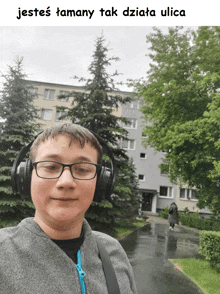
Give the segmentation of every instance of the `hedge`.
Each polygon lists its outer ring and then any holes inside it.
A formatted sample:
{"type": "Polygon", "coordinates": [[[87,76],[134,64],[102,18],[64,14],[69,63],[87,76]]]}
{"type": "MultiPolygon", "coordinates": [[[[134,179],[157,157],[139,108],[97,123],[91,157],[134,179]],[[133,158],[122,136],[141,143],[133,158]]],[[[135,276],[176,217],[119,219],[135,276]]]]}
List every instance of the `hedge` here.
{"type": "MultiPolygon", "coordinates": [[[[182,225],[188,226],[189,227],[196,228],[200,230],[215,231],[220,231],[220,220],[212,219],[213,218],[207,219],[205,219],[199,216],[199,213],[196,212],[190,213],[186,211],[185,213],[181,212],[179,212],[179,219],[182,225]]],[[[168,212],[169,208],[167,205],[164,209],[159,212],[160,217],[165,218],[163,219],[168,219],[169,211],[168,212]]]]}
{"type": "Polygon", "coordinates": [[[220,232],[206,231],[200,231],[200,238],[199,253],[205,257],[210,263],[210,266],[219,272],[220,272],[220,249],[219,251],[220,245],[220,232]]]}
{"type": "Polygon", "coordinates": [[[198,213],[190,213],[186,214],[180,213],[179,216],[180,220],[182,225],[185,225],[191,227],[196,228],[200,230],[213,231],[220,231],[220,222],[219,220],[209,219],[204,219],[200,217],[198,213]]]}

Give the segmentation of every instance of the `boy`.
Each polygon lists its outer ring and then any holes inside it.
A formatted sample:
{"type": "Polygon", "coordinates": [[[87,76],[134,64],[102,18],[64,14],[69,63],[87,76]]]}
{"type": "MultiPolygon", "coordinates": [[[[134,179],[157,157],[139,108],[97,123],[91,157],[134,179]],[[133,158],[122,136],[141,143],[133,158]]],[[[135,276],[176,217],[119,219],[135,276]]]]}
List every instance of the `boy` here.
{"type": "Polygon", "coordinates": [[[38,136],[31,147],[30,158],[32,163],[31,182],[31,196],[35,209],[35,217],[25,219],[16,227],[0,229],[0,277],[1,293],[8,294],[14,293],[43,294],[72,294],[76,293],[107,294],[108,291],[96,241],[98,237],[107,250],[116,274],[121,294],[137,293],[131,266],[125,253],[118,241],[105,234],[92,231],[88,223],[84,218],[85,213],[93,201],[97,180],[101,167],[102,149],[95,136],[86,129],[80,126],[72,124],[63,124],[48,129],[38,136]]]}

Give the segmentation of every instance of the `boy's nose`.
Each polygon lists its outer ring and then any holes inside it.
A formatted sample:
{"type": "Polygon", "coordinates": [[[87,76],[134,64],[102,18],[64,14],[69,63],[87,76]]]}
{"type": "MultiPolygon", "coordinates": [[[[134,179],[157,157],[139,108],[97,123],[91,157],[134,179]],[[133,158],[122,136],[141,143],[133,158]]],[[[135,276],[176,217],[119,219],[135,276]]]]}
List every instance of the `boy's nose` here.
{"type": "Polygon", "coordinates": [[[75,186],[75,179],[72,177],[71,172],[69,167],[65,167],[62,173],[62,174],[58,179],[57,183],[57,187],[62,188],[74,188],[75,186]]]}

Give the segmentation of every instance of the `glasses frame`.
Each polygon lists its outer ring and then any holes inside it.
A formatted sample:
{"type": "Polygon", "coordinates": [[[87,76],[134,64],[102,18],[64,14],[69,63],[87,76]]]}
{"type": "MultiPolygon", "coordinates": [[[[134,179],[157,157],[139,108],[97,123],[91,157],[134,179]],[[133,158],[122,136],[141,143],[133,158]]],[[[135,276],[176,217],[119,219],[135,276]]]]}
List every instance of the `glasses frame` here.
{"type": "Polygon", "coordinates": [[[41,161],[33,162],[32,164],[34,168],[35,166],[36,173],[39,178],[46,179],[51,179],[51,180],[60,178],[64,171],[65,167],[69,167],[70,171],[71,174],[74,179],[81,180],[91,180],[95,178],[97,174],[101,171],[101,165],[88,162],[78,162],[71,164],[64,164],[60,162],[56,161],[46,160],[45,161],[41,161]],[[37,168],[37,164],[43,162],[52,162],[57,163],[61,165],[62,165],[62,169],[59,176],[58,177],[50,178],[42,177],[38,175],[37,168]],[[88,164],[92,165],[96,167],[96,171],[94,177],[93,177],[89,179],[80,179],[74,176],[73,175],[72,170],[72,166],[76,165],[81,163],[88,164]]]}

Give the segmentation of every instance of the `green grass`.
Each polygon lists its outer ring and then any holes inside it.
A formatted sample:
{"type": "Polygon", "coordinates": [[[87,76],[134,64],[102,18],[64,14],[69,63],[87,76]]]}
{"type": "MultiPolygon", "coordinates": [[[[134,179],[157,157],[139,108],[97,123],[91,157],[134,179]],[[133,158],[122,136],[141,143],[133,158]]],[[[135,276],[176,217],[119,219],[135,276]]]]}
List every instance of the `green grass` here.
{"type": "Polygon", "coordinates": [[[200,289],[206,294],[219,294],[220,292],[220,273],[218,273],[209,266],[209,262],[205,260],[191,259],[178,259],[171,262],[176,263],[182,268],[184,274],[186,274],[191,280],[195,282],[200,289]]]}
{"type": "Polygon", "coordinates": [[[140,227],[146,225],[146,220],[144,219],[139,220],[133,219],[129,219],[121,221],[116,221],[116,223],[114,226],[108,225],[103,225],[101,222],[98,226],[96,223],[92,225],[90,220],[90,224],[93,230],[99,231],[107,234],[119,240],[128,235],[140,227]]]}
{"type": "Polygon", "coordinates": [[[115,235],[114,237],[118,239],[122,239],[124,237],[128,235],[138,228],[143,226],[146,225],[146,220],[142,219],[144,220],[137,220],[132,222],[128,225],[123,224],[125,225],[115,227],[115,235]]]}

